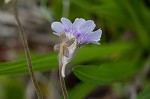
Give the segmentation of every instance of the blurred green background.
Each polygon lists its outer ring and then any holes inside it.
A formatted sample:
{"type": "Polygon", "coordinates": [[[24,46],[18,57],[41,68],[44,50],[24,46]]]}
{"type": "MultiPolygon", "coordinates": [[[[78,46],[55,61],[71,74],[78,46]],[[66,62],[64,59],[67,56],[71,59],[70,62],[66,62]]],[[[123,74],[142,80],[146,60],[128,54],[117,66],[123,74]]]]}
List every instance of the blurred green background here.
{"type": "MultiPolygon", "coordinates": [[[[59,38],[53,34],[50,25],[53,21],[59,21],[62,16],[70,19],[73,22],[75,18],[83,18],[87,20],[93,20],[96,24],[96,29],[100,28],[102,29],[101,46],[91,44],[81,47],[75,58],[73,60],[68,66],[66,72],[66,84],[69,94],[69,99],[150,99],[149,91],[150,93],[150,47],[150,0],[19,0],[18,10],[20,19],[27,37],[28,42],[31,52],[33,67],[36,72],[36,76],[38,80],[44,96],[44,99],[61,99],[62,95],[60,89],[59,81],[57,73],[58,73],[58,67],[57,54],[53,50],[53,46],[59,42],[59,38]]],[[[14,20],[13,9],[14,5],[13,0],[1,0],[0,3],[0,99],[37,99],[36,95],[29,76],[25,57],[21,42],[18,35],[18,31],[15,19],[14,20]]]]}

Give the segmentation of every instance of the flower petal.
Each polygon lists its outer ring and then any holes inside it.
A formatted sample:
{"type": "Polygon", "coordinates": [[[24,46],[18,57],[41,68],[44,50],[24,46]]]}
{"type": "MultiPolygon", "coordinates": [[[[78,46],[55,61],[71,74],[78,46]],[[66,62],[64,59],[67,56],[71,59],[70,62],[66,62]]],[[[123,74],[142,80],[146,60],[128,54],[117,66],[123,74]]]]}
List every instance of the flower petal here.
{"type": "Polygon", "coordinates": [[[79,28],[79,32],[83,34],[87,34],[88,32],[92,32],[94,29],[96,25],[95,25],[94,21],[90,20],[87,21],[82,24],[81,25],[79,28]]]}
{"type": "Polygon", "coordinates": [[[73,29],[75,29],[78,33],[79,28],[81,25],[82,24],[85,22],[87,22],[82,18],[76,18],[73,24],[73,29]]]}
{"type": "Polygon", "coordinates": [[[54,51],[55,51],[59,52],[60,48],[60,44],[56,44],[55,46],[54,44],[54,51]]]}
{"type": "Polygon", "coordinates": [[[91,41],[86,44],[91,43],[99,45],[101,44],[97,41],[91,41]]]}
{"type": "Polygon", "coordinates": [[[88,35],[86,39],[86,42],[90,43],[98,44],[98,41],[99,41],[101,37],[102,31],[101,29],[96,30],[98,31],[90,32],[92,33],[88,35]],[[96,43],[96,42],[97,42],[97,43],[96,43]]]}
{"type": "Polygon", "coordinates": [[[61,33],[65,31],[65,29],[62,23],[58,22],[53,22],[51,25],[52,30],[56,31],[53,33],[57,35],[59,36],[60,34],[61,33]],[[55,32],[56,32],[57,33],[55,33],[55,32]]]}
{"type": "Polygon", "coordinates": [[[66,18],[61,18],[61,21],[65,27],[66,30],[68,31],[72,29],[72,24],[70,20],[66,18]]]}

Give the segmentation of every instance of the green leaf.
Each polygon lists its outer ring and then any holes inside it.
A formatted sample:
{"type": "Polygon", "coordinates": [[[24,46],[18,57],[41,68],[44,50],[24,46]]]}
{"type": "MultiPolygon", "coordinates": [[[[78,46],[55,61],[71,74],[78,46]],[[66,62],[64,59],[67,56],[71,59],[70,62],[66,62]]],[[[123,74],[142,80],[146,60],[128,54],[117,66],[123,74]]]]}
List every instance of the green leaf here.
{"type": "Polygon", "coordinates": [[[114,42],[116,43],[104,44],[103,44],[99,46],[98,45],[84,46],[83,47],[79,49],[79,51],[72,62],[70,63],[74,64],[79,63],[86,61],[88,61],[94,59],[99,59],[112,56],[118,56],[118,57],[129,51],[135,47],[135,44],[131,42],[114,42]]]}
{"type": "Polygon", "coordinates": [[[121,62],[106,63],[99,65],[101,66],[78,66],[73,69],[73,71],[78,78],[86,82],[102,84],[106,84],[118,81],[123,81],[127,80],[133,76],[139,69],[139,67],[138,69],[134,62],[124,61],[121,62]]]}
{"type": "Polygon", "coordinates": [[[150,91],[150,85],[144,89],[138,96],[137,99],[150,99],[150,93],[149,95],[150,91]]]}
{"type": "MultiPolygon", "coordinates": [[[[135,8],[130,0],[127,0],[123,3],[131,18],[133,23],[132,22],[133,26],[133,27],[136,32],[141,44],[143,45],[141,46],[148,48],[149,50],[149,41],[148,30],[147,32],[144,26],[143,26],[141,21],[140,20],[138,16],[135,12],[136,12],[135,9],[136,11],[136,6],[135,8]]],[[[136,2],[138,1],[134,1],[134,3],[139,4],[141,3],[137,3],[140,1],[136,2]]],[[[138,11],[139,13],[139,10],[138,11]]]]}
{"type": "Polygon", "coordinates": [[[69,98],[72,99],[77,99],[78,96],[78,99],[85,99],[85,98],[96,86],[97,85],[86,83],[80,83],[74,87],[69,93],[69,98]]]}
{"type": "Polygon", "coordinates": [[[6,84],[4,90],[5,98],[3,99],[10,99],[11,96],[11,99],[23,99],[24,97],[24,92],[25,94],[24,90],[25,90],[23,83],[19,81],[16,81],[18,80],[12,77],[10,80],[12,81],[8,81],[10,82],[6,84]]]}
{"type": "MultiPolygon", "coordinates": [[[[33,67],[34,70],[37,71],[49,71],[50,69],[58,67],[57,56],[55,54],[51,55],[47,54],[49,55],[39,55],[35,57],[34,57],[31,59],[33,67]]],[[[24,74],[28,73],[28,71],[26,59],[21,59],[23,60],[13,61],[15,62],[0,63],[0,75],[3,75],[6,74],[4,75],[8,74],[6,75],[13,74],[17,74],[19,73],[24,74]]]]}
{"type": "Polygon", "coordinates": [[[71,2],[75,4],[81,8],[85,9],[84,10],[90,11],[92,10],[88,8],[92,6],[93,5],[89,2],[86,1],[88,0],[72,0],[71,2]]]}
{"type": "MultiPolygon", "coordinates": [[[[84,62],[95,59],[95,58],[99,59],[98,58],[106,57],[112,55],[123,55],[123,53],[128,51],[132,49],[134,46],[134,44],[130,42],[118,42],[116,43],[108,44],[104,44],[100,46],[94,45],[96,46],[85,46],[81,48],[74,59],[71,63],[72,64],[78,64],[82,62],[84,62]],[[88,53],[91,52],[93,53],[88,53]]],[[[34,71],[48,71],[54,68],[58,67],[57,54],[52,53],[54,54],[40,55],[31,55],[35,57],[32,57],[31,59],[33,66],[34,71]]],[[[4,63],[0,63],[0,75],[20,74],[27,74],[28,72],[27,63],[25,57],[24,59],[16,60],[18,61],[4,63]]]]}

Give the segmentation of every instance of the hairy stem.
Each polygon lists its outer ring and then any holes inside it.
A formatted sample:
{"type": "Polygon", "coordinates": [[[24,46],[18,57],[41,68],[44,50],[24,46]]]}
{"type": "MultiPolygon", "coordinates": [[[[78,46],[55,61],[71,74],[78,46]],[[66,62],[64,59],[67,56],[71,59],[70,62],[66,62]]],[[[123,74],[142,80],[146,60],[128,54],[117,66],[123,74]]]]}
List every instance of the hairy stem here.
{"type": "Polygon", "coordinates": [[[40,90],[37,80],[36,80],[32,66],[30,55],[30,53],[26,38],[26,36],[25,35],[22,27],[19,19],[18,14],[17,6],[18,0],[15,0],[15,3],[14,12],[17,23],[20,36],[24,49],[25,53],[28,66],[29,71],[31,78],[32,81],[38,96],[38,99],[43,99],[43,97],[40,90]]]}
{"type": "Polygon", "coordinates": [[[63,57],[66,44],[63,42],[62,43],[60,46],[59,57],[59,75],[61,87],[63,93],[64,99],[68,99],[68,93],[66,88],[65,81],[64,77],[63,77],[61,72],[62,70],[63,64],[62,59],[63,57]]]}
{"type": "Polygon", "coordinates": [[[59,70],[59,74],[61,87],[63,93],[64,99],[68,99],[68,94],[65,83],[64,77],[62,77],[61,72],[61,67],[59,70]]]}

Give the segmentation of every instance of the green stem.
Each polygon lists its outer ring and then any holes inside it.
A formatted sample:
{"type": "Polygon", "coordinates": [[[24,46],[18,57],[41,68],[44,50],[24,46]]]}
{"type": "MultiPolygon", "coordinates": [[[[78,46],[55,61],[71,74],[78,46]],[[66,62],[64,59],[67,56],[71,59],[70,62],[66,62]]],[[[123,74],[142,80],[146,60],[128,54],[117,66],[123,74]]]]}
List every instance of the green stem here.
{"type": "Polygon", "coordinates": [[[14,12],[17,23],[20,36],[24,49],[26,57],[27,62],[30,75],[32,81],[38,96],[38,99],[43,99],[43,97],[40,90],[37,80],[36,80],[32,66],[30,55],[30,53],[28,45],[25,34],[24,33],[22,26],[19,19],[18,14],[17,6],[18,0],[15,0],[15,3],[14,12]]]}

